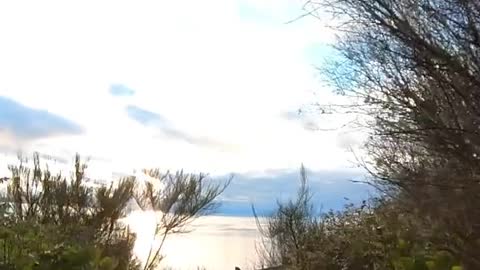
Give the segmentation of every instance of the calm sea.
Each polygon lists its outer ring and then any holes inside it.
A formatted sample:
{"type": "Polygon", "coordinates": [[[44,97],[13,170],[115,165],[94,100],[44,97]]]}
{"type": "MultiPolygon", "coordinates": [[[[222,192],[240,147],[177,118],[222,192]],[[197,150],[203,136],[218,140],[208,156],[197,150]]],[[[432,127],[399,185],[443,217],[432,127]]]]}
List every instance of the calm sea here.
{"type": "MultiPolygon", "coordinates": [[[[169,236],[166,241],[162,253],[165,257],[160,269],[166,268],[184,270],[197,269],[203,267],[208,270],[226,270],[233,269],[237,266],[244,270],[253,269],[257,262],[257,257],[256,246],[259,240],[259,236],[254,218],[246,217],[205,216],[200,218],[190,225],[191,232],[184,234],[178,234],[169,236]]],[[[157,244],[152,242],[154,218],[153,213],[135,212],[128,217],[128,221],[131,226],[137,233],[137,241],[135,247],[135,251],[138,257],[143,259],[147,256],[150,246],[157,244]]]]}

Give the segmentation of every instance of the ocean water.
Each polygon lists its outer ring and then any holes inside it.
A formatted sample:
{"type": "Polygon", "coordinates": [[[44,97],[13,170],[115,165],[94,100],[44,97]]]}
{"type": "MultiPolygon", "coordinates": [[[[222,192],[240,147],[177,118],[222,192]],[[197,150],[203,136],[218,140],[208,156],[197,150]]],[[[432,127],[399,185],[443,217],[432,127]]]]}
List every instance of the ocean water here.
{"type": "MultiPolygon", "coordinates": [[[[162,253],[165,257],[161,265],[160,269],[166,268],[184,270],[196,270],[203,267],[208,270],[223,270],[234,269],[236,265],[243,270],[254,269],[258,262],[258,258],[256,248],[260,239],[255,222],[254,218],[246,217],[206,216],[198,219],[189,226],[190,232],[183,234],[176,234],[168,237],[162,249],[162,253]]],[[[140,259],[145,259],[151,246],[156,246],[159,242],[152,242],[154,215],[147,212],[134,212],[128,218],[128,222],[133,230],[137,233],[137,240],[135,246],[135,252],[140,259]]]]}

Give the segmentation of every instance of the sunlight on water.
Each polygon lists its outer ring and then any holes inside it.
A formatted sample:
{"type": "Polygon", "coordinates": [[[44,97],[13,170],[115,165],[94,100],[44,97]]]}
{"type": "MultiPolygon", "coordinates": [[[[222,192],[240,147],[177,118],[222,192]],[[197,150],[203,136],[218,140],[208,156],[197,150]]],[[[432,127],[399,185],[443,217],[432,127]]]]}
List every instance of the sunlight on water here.
{"type": "MultiPolygon", "coordinates": [[[[161,268],[170,267],[174,269],[197,269],[197,267],[204,267],[208,270],[223,270],[234,269],[235,266],[239,266],[243,270],[248,269],[252,269],[257,259],[255,247],[256,240],[258,240],[258,234],[255,223],[254,218],[238,217],[208,216],[199,219],[190,226],[194,230],[187,234],[183,234],[173,235],[167,240],[163,249],[163,253],[166,257],[162,263],[161,268]]],[[[152,237],[154,230],[154,223],[155,217],[152,212],[142,212],[138,211],[130,214],[127,220],[131,227],[137,234],[137,239],[134,250],[138,257],[144,260],[147,256],[150,247],[155,245],[152,241],[152,237]]]]}

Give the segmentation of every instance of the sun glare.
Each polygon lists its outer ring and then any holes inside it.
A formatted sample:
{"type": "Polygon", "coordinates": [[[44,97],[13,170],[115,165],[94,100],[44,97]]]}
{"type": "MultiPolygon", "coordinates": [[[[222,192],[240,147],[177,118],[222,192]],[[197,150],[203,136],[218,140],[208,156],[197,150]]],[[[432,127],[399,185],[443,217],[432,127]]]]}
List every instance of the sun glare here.
{"type": "MultiPolygon", "coordinates": [[[[240,266],[244,269],[248,269],[255,264],[257,255],[255,249],[255,242],[258,236],[255,230],[255,221],[251,218],[213,216],[201,217],[188,227],[189,234],[178,234],[170,235],[168,240],[162,248],[161,255],[166,257],[162,260],[162,267],[172,267],[172,269],[197,269],[197,267],[205,267],[210,270],[221,269],[229,269],[235,266],[240,266]]],[[[155,252],[159,244],[159,239],[154,238],[156,214],[152,211],[138,211],[131,212],[125,221],[137,236],[136,242],[134,248],[135,255],[143,262],[145,262],[152,247],[155,252]]]]}

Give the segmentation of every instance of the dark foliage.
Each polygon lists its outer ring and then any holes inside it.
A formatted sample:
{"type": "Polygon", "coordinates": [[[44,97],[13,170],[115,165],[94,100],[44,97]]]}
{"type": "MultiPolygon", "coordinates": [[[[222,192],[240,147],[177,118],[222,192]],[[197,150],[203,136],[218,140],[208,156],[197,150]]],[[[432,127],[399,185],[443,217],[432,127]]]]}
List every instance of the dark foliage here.
{"type": "MultiPolygon", "coordinates": [[[[366,234],[373,225],[384,227],[383,231],[393,234],[413,233],[414,238],[406,242],[412,244],[415,269],[427,269],[422,260],[436,252],[446,252],[467,270],[480,269],[480,131],[480,2],[471,0],[406,0],[402,1],[382,0],[323,0],[307,2],[306,7],[334,16],[332,26],[340,33],[336,48],[339,54],[324,71],[338,92],[351,100],[352,105],[326,108],[358,114],[370,136],[366,144],[367,154],[362,164],[371,174],[373,183],[386,196],[382,201],[321,218],[318,224],[327,224],[326,228],[336,232],[319,234],[336,235],[328,241],[340,241],[345,233],[349,235],[346,242],[335,243],[340,253],[327,254],[344,260],[341,265],[331,266],[321,265],[314,268],[299,266],[303,269],[412,269],[399,267],[388,254],[396,250],[395,243],[406,241],[403,237],[382,242],[375,234],[366,234]],[[352,252],[354,246],[359,246],[360,253],[352,252]],[[387,210],[387,218],[377,218],[387,210]],[[372,216],[376,223],[367,225],[372,216]]],[[[282,225],[283,219],[273,218],[282,225]]],[[[323,257],[317,254],[313,261],[323,257]]],[[[313,232],[323,232],[324,227],[313,232]]]]}

